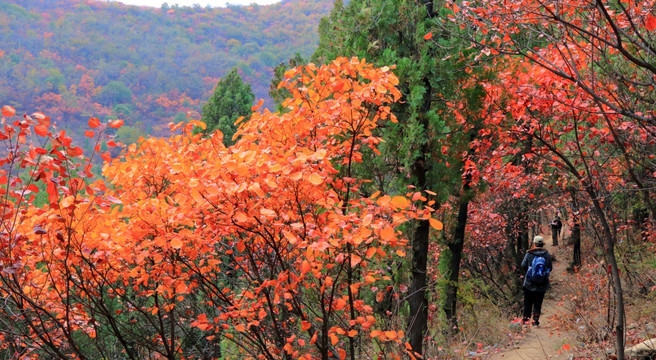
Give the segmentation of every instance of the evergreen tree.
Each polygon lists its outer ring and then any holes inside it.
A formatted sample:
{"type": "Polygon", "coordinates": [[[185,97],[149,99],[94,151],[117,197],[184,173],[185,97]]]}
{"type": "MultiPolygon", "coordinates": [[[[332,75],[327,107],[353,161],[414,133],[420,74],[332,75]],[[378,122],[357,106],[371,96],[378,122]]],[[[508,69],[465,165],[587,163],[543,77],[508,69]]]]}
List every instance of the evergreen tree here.
{"type": "Polygon", "coordinates": [[[249,84],[243,81],[236,68],[233,68],[228,74],[221,78],[215,87],[214,92],[206,104],[202,107],[202,119],[207,125],[207,129],[203,132],[210,133],[216,130],[220,130],[224,136],[224,144],[227,146],[234,144],[232,138],[236,131],[235,121],[241,116],[248,117],[252,114],[252,107],[255,97],[249,84]]]}
{"type": "MultiPolygon", "coordinates": [[[[442,290],[442,307],[451,329],[457,328],[455,311],[457,298],[458,277],[467,220],[467,211],[473,190],[462,172],[463,154],[469,149],[468,144],[476,134],[476,126],[464,132],[450,115],[446,104],[458,97],[473,97],[467,100],[472,114],[476,113],[475,99],[483,94],[479,91],[466,91],[459,87],[466,75],[465,66],[471,66],[472,62],[464,61],[469,53],[458,39],[458,32],[463,31],[447,21],[442,24],[448,12],[440,1],[394,0],[379,2],[352,0],[345,5],[341,0],[336,0],[334,9],[329,17],[323,18],[319,26],[320,44],[312,59],[317,62],[328,62],[337,56],[356,56],[367,59],[378,66],[395,65],[394,73],[400,78],[399,88],[403,94],[403,100],[392,108],[400,122],[381,129],[386,142],[380,148],[383,155],[363,165],[377,181],[378,190],[403,193],[409,184],[420,190],[432,190],[436,192],[435,201],[444,202],[451,194],[460,199],[455,206],[456,223],[450,234],[443,235],[446,243],[440,268],[446,284],[442,290]],[[443,154],[443,145],[450,149],[443,154]],[[448,140],[446,134],[452,134],[448,140]]],[[[413,229],[408,229],[412,243],[412,262],[409,270],[399,274],[396,281],[411,283],[408,299],[410,314],[404,314],[408,317],[407,340],[417,354],[424,354],[423,340],[426,335],[428,318],[427,265],[429,261],[429,221],[417,221],[413,229]],[[409,273],[411,280],[402,279],[409,273]]],[[[472,115],[471,121],[477,123],[481,120],[472,115]]]]}

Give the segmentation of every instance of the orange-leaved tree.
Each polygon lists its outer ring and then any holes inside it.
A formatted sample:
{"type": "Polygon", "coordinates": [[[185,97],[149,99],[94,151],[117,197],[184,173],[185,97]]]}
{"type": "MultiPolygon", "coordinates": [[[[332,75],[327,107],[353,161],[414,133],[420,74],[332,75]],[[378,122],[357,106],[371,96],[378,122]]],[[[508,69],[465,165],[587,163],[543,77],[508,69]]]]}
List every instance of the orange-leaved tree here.
{"type": "MultiPolygon", "coordinates": [[[[84,158],[82,149],[73,145],[72,139],[52,125],[49,117],[41,113],[16,117],[14,108],[5,105],[2,109],[0,189],[2,209],[2,231],[0,237],[0,295],[3,300],[0,309],[0,350],[13,358],[20,358],[41,354],[47,357],[72,358],[84,358],[85,343],[74,340],[80,336],[92,338],[96,335],[93,316],[79,299],[81,293],[76,287],[84,277],[88,287],[93,285],[93,279],[85,279],[83,260],[95,258],[93,246],[85,240],[84,233],[94,226],[92,220],[97,213],[109,208],[109,202],[97,195],[105,189],[102,181],[91,181],[92,158],[84,158]]],[[[97,139],[95,151],[100,150],[100,139],[109,127],[120,127],[123,120],[116,120],[101,126],[99,119],[91,118],[88,123],[100,131],[88,131],[87,136],[97,139]]],[[[107,145],[116,146],[115,142],[109,141],[107,145]]],[[[107,152],[102,157],[108,158],[107,152]]]]}
{"type": "MultiPolygon", "coordinates": [[[[257,112],[236,131],[237,144],[224,148],[220,132],[206,138],[191,134],[189,124],[170,140],[151,139],[129,149],[124,161],[114,163],[104,173],[113,180],[124,206],[116,227],[130,243],[124,266],[131,267],[122,280],[136,285],[137,294],[154,299],[147,312],[154,313],[160,323],[171,323],[190,313],[194,314],[193,327],[202,331],[210,341],[228,341],[230,356],[265,358],[354,358],[378,348],[373,342],[401,342],[402,331],[377,328],[370,300],[374,283],[385,276],[381,262],[393,255],[403,257],[406,243],[395,227],[412,218],[430,218],[430,210],[416,207],[413,201],[422,201],[422,194],[362,197],[358,189],[364,180],[353,177],[352,164],[363,161],[360,149],[365,146],[374,147],[380,141],[371,132],[381,121],[395,121],[388,104],[399,99],[396,77],[386,68],[378,69],[356,59],[341,58],[321,67],[310,65],[291,70],[285,75],[290,81],[282,83],[293,96],[285,101],[286,113],[257,112]]],[[[172,331],[160,334],[160,341],[172,348],[180,347],[177,336],[172,331]]]]}
{"type": "Polygon", "coordinates": [[[67,186],[88,192],[82,196],[60,195],[58,209],[68,216],[47,211],[37,219],[48,222],[28,234],[25,249],[36,259],[21,268],[27,280],[17,281],[16,289],[29,289],[26,298],[40,306],[38,329],[12,334],[20,345],[24,335],[32,336],[28,351],[60,358],[88,358],[100,352],[106,357],[148,358],[212,358],[229,357],[275,359],[320,358],[359,358],[364,353],[385,352],[388,356],[399,357],[407,350],[402,331],[378,326],[372,307],[378,282],[386,278],[386,260],[403,254],[407,243],[396,227],[410,219],[428,219],[439,228],[422,193],[360,195],[359,188],[366,179],[355,178],[351,166],[363,160],[360,149],[375,146],[382,140],[373,136],[371,131],[383,121],[395,121],[388,104],[398,100],[397,79],[388,68],[375,68],[361,60],[341,58],[321,67],[310,65],[288,71],[285,85],[293,96],[285,102],[286,113],[257,112],[238,128],[236,144],[226,149],[219,131],[208,137],[193,134],[193,126],[205,126],[200,122],[172,125],[172,131],[180,131],[167,139],[150,138],[127,148],[122,157],[103,168],[110,185],[93,187],[67,186]],[[36,286],[26,287],[24,281],[33,281],[36,286]]]}

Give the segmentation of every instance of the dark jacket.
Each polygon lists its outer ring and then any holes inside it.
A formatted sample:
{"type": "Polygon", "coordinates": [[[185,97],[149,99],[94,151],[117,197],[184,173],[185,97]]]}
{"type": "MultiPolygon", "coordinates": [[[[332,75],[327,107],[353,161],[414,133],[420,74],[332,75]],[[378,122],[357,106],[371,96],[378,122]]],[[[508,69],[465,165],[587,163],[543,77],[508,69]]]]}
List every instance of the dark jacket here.
{"type": "MultiPolygon", "coordinates": [[[[540,256],[545,258],[547,270],[552,271],[552,262],[551,257],[547,250],[540,248],[533,248],[528,250],[521,264],[522,268],[525,274],[536,256],[540,256]]],[[[525,275],[523,286],[526,290],[538,292],[546,292],[550,287],[550,281],[548,280],[546,284],[537,285],[530,282],[528,278],[525,275]]]]}

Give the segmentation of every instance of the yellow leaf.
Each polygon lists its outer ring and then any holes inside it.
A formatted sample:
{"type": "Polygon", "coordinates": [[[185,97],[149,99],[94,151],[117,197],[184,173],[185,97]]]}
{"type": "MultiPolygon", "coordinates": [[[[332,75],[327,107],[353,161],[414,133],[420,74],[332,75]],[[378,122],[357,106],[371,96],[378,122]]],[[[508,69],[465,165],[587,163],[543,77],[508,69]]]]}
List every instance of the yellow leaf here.
{"type": "Polygon", "coordinates": [[[179,238],[175,238],[170,242],[170,246],[175,249],[181,249],[183,245],[183,243],[181,239],[179,238]]]}
{"type": "Polygon", "coordinates": [[[219,189],[217,185],[210,185],[206,187],[206,191],[208,195],[213,196],[215,196],[219,194],[219,189]]]}
{"type": "Polygon", "coordinates": [[[239,212],[234,216],[234,220],[238,222],[247,222],[249,218],[248,217],[245,213],[241,212],[239,212]]]}
{"type": "Polygon", "coordinates": [[[395,237],[395,231],[393,227],[388,227],[380,231],[380,236],[381,240],[385,241],[389,241],[394,239],[395,237]]]}
{"type": "Polygon", "coordinates": [[[267,217],[274,217],[276,216],[276,212],[275,211],[270,209],[263,208],[260,210],[260,214],[267,217]]]}
{"type": "Polygon", "coordinates": [[[385,331],[384,334],[388,339],[393,340],[397,338],[398,336],[397,332],[395,331],[385,331]]]}
{"type": "Polygon", "coordinates": [[[297,237],[292,233],[287,231],[288,232],[284,232],[284,236],[289,242],[289,243],[293,245],[297,243],[298,241],[297,237]]]}
{"type": "Polygon", "coordinates": [[[340,310],[344,309],[347,304],[347,302],[341,298],[338,298],[335,302],[335,303],[333,308],[336,310],[340,310]]]}
{"type": "Polygon", "coordinates": [[[430,217],[429,222],[431,226],[432,227],[437,230],[440,231],[443,229],[443,223],[438,220],[431,218],[430,217]]]}
{"type": "Polygon", "coordinates": [[[406,197],[400,196],[394,196],[391,201],[391,203],[394,207],[404,209],[410,206],[410,202],[406,197]]]}
{"type": "Polygon", "coordinates": [[[339,340],[338,341],[338,337],[334,334],[330,334],[329,337],[330,337],[331,343],[333,346],[337,344],[339,340]]]}
{"type": "Polygon", "coordinates": [[[354,267],[358,265],[362,260],[358,255],[352,254],[351,257],[351,262],[350,260],[351,267],[354,267]]]}
{"type": "Polygon", "coordinates": [[[197,202],[204,202],[204,198],[203,197],[197,189],[192,189],[191,192],[191,197],[197,202]]]}
{"type": "Polygon", "coordinates": [[[320,174],[314,173],[313,173],[308,177],[308,180],[311,184],[315,185],[319,185],[323,183],[324,181],[320,174]]]}
{"type": "Polygon", "coordinates": [[[70,206],[74,203],[74,197],[72,196],[67,196],[67,197],[63,199],[60,205],[62,208],[66,208],[70,206]]]}
{"type": "Polygon", "coordinates": [[[318,149],[314,154],[314,158],[318,160],[320,160],[324,159],[327,154],[327,151],[324,149],[318,149]]]}

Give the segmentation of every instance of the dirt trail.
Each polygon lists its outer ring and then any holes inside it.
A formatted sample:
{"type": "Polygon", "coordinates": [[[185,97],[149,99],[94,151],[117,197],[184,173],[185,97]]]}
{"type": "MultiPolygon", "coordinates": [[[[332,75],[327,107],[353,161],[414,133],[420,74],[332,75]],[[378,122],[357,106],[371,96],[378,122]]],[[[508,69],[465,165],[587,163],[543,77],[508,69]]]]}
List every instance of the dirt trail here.
{"type": "MultiPolygon", "coordinates": [[[[543,304],[539,327],[528,327],[523,330],[525,337],[512,347],[490,357],[493,360],[508,359],[515,360],[552,359],[563,360],[571,358],[572,352],[563,350],[563,344],[570,344],[573,350],[575,342],[575,334],[571,332],[563,332],[555,330],[550,324],[552,316],[569,312],[564,306],[558,304],[565,290],[562,285],[568,276],[566,270],[572,254],[566,245],[560,245],[555,248],[547,244],[546,249],[557,258],[553,263],[553,270],[550,277],[552,288],[546,295],[543,304]]],[[[551,243],[551,236],[544,236],[546,242],[551,243]]]]}

